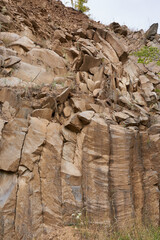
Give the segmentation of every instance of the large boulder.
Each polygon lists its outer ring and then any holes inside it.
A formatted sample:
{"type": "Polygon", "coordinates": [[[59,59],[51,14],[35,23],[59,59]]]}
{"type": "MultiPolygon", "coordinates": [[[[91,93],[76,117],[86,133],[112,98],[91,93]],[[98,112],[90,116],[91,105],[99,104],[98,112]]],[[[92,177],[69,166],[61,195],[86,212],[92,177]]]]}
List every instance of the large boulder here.
{"type": "Polygon", "coordinates": [[[51,50],[45,49],[41,49],[35,48],[33,49],[27,53],[27,57],[28,61],[29,61],[35,64],[36,66],[38,63],[38,66],[40,61],[43,66],[50,68],[55,72],[63,74],[66,72],[66,64],[63,58],[58,55],[58,54],[51,50]]]}
{"type": "Polygon", "coordinates": [[[102,61],[100,58],[96,58],[88,55],[86,54],[85,53],[83,60],[83,62],[80,68],[80,71],[86,71],[86,72],[90,70],[90,68],[97,67],[99,67],[102,61]]]}
{"type": "Polygon", "coordinates": [[[154,39],[156,34],[157,34],[158,28],[158,23],[153,23],[155,24],[152,24],[148,30],[147,30],[145,34],[145,38],[149,40],[153,40],[154,39]]]}
{"type": "Polygon", "coordinates": [[[52,115],[53,110],[49,108],[45,108],[43,109],[37,109],[32,112],[32,117],[35,117],[49,120],[50,121],[51,121],[52,115]]]}
{"type": "Polygon", "coordinates": [[[13,42],[17,41],[20,37],[18,34],[9,32],[0,32],[0,40],[4,42],[5,45],[8,45],[13,42]]]}
{"type": "Polygon", "coordinates": [[[109,26],[115,33],[119,33],[120,35],[127,36],[128,33],[127,28],[126,26],[122,26],[118,23],[116,22],[114,22],[109,25],[109,26]]]}
{"type": "Polygon", "coordinates": [[[127,52],[128,50],[126,46],[127,45],[123,45],[125,44],[113,34],[112,34],[108,31],[106,35],[106,39],[110,44],[113,48],[117,54],[120,60],[121,62],[122,60],[122,62],[127,60],[128,54],[127,52]]]}
{"type": "Polygon", "coordinates": [[[9,46],[11,47],[15,46],[19,46],[21,47],[26,51],[28,51],[35,47],[35,46],[34,42],[27,37],[25,36],[18,38],[17,40],[10,43],[9,46]]]}
{"type": "Polygon", "coordinates": [[[53,81],[53,76],[54,76],[53,72],[48,72],[45,68],[41,67],[35,66],[31,64],[23,62],[20,62],[18,68],[14,70],[12,76],[20,79],[24,81],[25,82],[31,82],[39,84],[46,82],[44,83],[52,83],[53,81]]]}

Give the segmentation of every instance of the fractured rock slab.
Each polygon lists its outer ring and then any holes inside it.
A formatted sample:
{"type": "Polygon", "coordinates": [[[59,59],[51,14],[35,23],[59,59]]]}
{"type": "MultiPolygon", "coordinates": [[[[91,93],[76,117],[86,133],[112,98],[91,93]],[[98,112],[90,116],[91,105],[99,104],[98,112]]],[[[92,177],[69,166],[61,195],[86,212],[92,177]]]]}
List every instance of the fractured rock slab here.
{"type": "Polygon", "coordinates": [[[26,133],[28,124],[26,119],[14,119],[5,125],[2,135],[3,139],[1,142],[0,157],[0,169],[6,171],[16,172],[18,169],[20,163],[21,157],[21,153],[23,146],[26,133]]]}

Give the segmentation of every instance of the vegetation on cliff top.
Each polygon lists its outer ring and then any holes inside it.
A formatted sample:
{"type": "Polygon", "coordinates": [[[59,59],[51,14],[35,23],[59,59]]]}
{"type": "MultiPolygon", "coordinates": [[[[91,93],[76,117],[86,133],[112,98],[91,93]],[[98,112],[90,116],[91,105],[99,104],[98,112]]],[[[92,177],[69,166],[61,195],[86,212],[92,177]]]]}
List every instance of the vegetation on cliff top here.
{"type": "Polygon", "coordinates": [[[90,10],[89,7],[88,7],[84,4],[87,4],[88,0],[71,0],[71,4],[74,9],[75,7],[75,9],[83,12],[84,13],[88,12],[90,10]]]}

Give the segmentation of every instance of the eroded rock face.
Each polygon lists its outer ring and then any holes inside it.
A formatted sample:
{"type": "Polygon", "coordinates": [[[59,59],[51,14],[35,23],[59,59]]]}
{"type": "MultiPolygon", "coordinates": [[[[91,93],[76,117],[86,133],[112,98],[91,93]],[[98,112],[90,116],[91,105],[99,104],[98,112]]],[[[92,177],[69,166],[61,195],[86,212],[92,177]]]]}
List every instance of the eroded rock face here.
{"type": "MultiPolygon", "coordinates": [[[[152,126],[147,132],[139,132],[135,130],[130,130],[120,126],[107,124],[103,119],[89,111],[90,121],[85,122],[83,130],[77,134],[67,129],[62,129],[59,123],[49,123],[46,119],[31,118],[28,126],[25,120],[15,120],[10,124],[2,125],[1,141],[5,140],[9,145],[1,150],[0,180],[1,188],[0,194],[1,222],[0,228],[1,234],[4,238],[13,239],[44,239],[46,235],[51,233],[57,224],[70,224],[72,214],[78,211],[85,211],[90,220],[97,223],[104,223],[110,225],[115,222],[120,228],[127,224],[131,224],[135,217],[141,220],[148,221],[148,212],[151,222],[157,225],[159,222],[159,173],[160,125],[152,126]],[[7,138],[7,134],[12,125],[14,129],[13,136],[9,134],[10,142],[7,138]],[[20,131],[23,125],[24,131],[23,135],[20,131]]],[[[82,112],[83,119],[86,116],[82,112]]]]}
{"type": "MultiPolygon", "coordinates": [[[[24,36],[9,32],[0,32],[0,148],[0,240],[56,239],[55,227],[73,224],[73,214],[80,212],[86,216],[89,222],[122,228],[131,225],[135,221],[159,225],[160,219],[160,175],[160,97],[159,93],[160,81],[157,74],[160,69],[152,64],[147,67],[137,63],[137,59],[130,55],[130,50],[136,49],[143,44],[145,35],[141,31],[134,33],[114,22],[110,27],[113,31],[99,24],[85,22],[73,31],[61,28],[56,29],[51,21],[48,30],[53,31],[52,40],[39,45],[29,29],[25,27],[24,36]]],[[[40,24],[33,18],[28,23],[33,32],[38,31],[43,35],[40,29],[40,24]]],[[[24,12],[23,8],[18,7],[18,12],[24,12]]],[[[47,6],[43,0],[43,9],[47,6]]],[[[154,45],[158,45],[155,38],[154,45]]]]}
{"type": "Polygon", "coordinates": [[[84,207],[86,211],[89,215],[94,221],[104,223],[102,222],[107,222],[107,224],[111,224],[111,213],[109,191],[109,166],[110,144],[109,129],[104,120],[94,117],[90,125],[84,129],[85,133],[83,148],[83,153],[82,157],[83,165],[83,185],[82,183],[84,194],[84,207]]]}
{"type": "Polygon", "coordinates": [[[21,158],[22,148],[23,148],[24,140],[27,129],[27,121],[23,119],[16,119],[12,121],[11,120],[8,124],[7,123],[3,129],[1,142],[0,161],[0,169],[4,171],[15,172],[18,170],[19,163],[21,158]]]}

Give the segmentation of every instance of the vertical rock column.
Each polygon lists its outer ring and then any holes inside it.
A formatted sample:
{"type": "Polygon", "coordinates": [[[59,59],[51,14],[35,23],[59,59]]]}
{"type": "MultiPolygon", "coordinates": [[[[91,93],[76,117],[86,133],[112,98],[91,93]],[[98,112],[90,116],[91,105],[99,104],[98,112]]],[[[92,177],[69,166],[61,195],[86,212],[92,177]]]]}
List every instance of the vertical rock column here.
{"type": "Polygon", "coordinates": [[[153,126],[146,132],[141,132],[141,137],[142,155],[142,159],[144,167],[144,173],[143,177],[144,187],[144,203],[143,214],[144,222],[147,223],[157,225],[159,224],[160,216],[159,205],[160,193],[159,189],[160,185],[160,174],[159,176],[160,170],[160,126],[156,125],[158,126],[153,126]]]}
{"type": "Polygon", "coordinates": [[[75,220],[72,214],[76,216],[77,212],[81,211],[82,203],[82,190],[81,185],[82,175],[81,171],[82,167],[82,148],[84,135],[83,132],[77,134],[65,128],[62,129],[62,133],[64,140],[63,151],[61,163],[61,170],[62,192],[62,207],[63,223],[66,224],[73,224],[74,220],[75,220]]]}
{"type": "Polygon", "coordinates": [[[46,138],[46,134],[48,122],[47,120],[35,118],[31,118],[30,121],[30,126],[29,124],[27,135],[26,135],[22,151],[22,155],[20,161],[18,182],[17,187],[16,210],[15,225],[16,239],[30,239],[35,238],[42,239],[40,238],[43,233],[43,207],[41,199],[42,199],[41,186],[41,180],[39,172],[39,164],[44,143],[46,138]]]}
{"type": "Polygon", "coordinates": [[[60,133],[61,126],[57,123],[50,123],[47,128],[45,145],[44,145],[39,165],[39,169],[41,185],[41,198],[43,211],[42,214],[44,226],[44,233],[49,234],[53,232],[56,225],[62,224],[62,211],[61,207],[62,201],[61,175],[60,176],[61,164],[61,157],[63,142],[60,133]]]}
{"type": "Polygon", "coordinates": [[[138,131],[134,131],[134,143],[133,154],[133,158],[131,166],[131,170],[132,188],[132,192],[134,205],[135,213],[135,219],[139,225],[140,222],[141,224],[143,220],[143,216],[144,198],[144,186],[143,182],[144,168],[142,159],[141,146],[141,137],[139,132],[138,131]]]}
{"type": "Polygon", "coordinates": [[[108,126],[102,118],[94,117],[91,122],[89,126],[84,129],[85,134],[83,146],[83,150],[82,163],[83,161],[82,176],[83,179],[82,184],[83,194],[84,206],[87,216],[92,221],[96,223],[103,223],[110,224],[110,213],[109,190],[109,176],[108,178],[109,170],[109,153],[110,155],[109,131],[108,126]]]}
{"type": "Polygon", "coordinates": [[[31,118],[22,153],[22,157],[19,170],[20,176],[18,180],[17,200],[16,209],[16,223],[15,227],[17,236],[17,239],[33,239],[31,238],[39,239],[43,239],[48,236],[57,224],[61,223],[61,185],[60,170],[61,162],[62,140],[60,133],[60,125],[56,123],[49,123],[46,119],[31,118]]]}
{"type": "Polygon", "coordinates": [[[131,171],[131,166],[133,155],[133,136],[134,138],[133,132],[122,127],[115,125],[110,125],[110,141],[111,146],[110,165],[110,191],[112,208],[112,212],[113,220],[119,228],[124,227],[128,224],[130,225],[134,216],[133,201],[132,194],[131,171]]]}
{"type": "Polygon", "coordinates": [[[5,121],[0,120],[0,240],[3,239],[5,240],[16,239],[15,234],[15,224],[16,212],[17,190],[17,173],[19,165],[21,158],[21,154],[26,133],[28,124],[26,119],[17,119],[12,120],[4,125],[5,121]]]}

